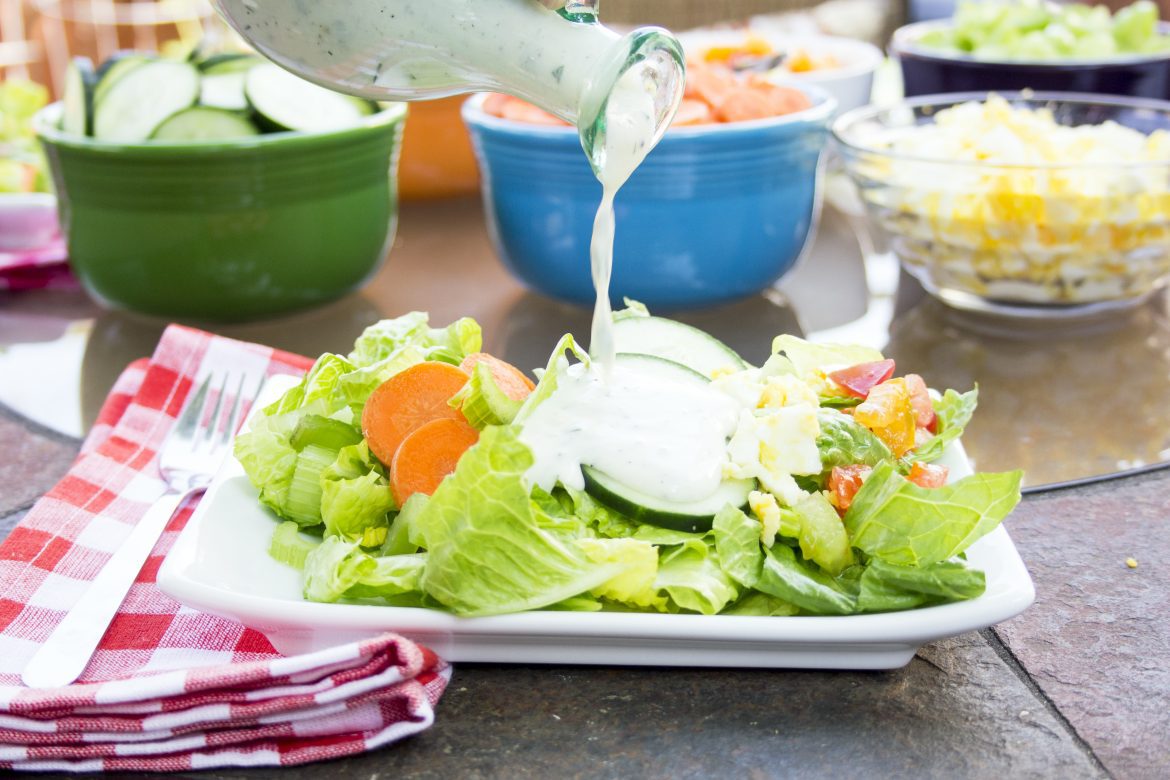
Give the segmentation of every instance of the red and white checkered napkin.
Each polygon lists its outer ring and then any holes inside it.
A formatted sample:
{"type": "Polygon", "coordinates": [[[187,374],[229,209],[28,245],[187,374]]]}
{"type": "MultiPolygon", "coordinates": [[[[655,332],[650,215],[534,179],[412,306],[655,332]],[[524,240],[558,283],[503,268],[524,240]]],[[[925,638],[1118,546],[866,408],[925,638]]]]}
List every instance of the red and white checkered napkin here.
{"type": "Polygon", "coordinates": [[[93,771],[110,770],[167,771],[229,766],[290,765],[362,752],[427,728],[449,677],[449,667],[429,651],[393,634],[286,659],[277,653],[263,635],[233,622],[191,610],[164,596],[155,585],[156,571],[194,506],[191,501],[178,512],[141,573],[79,683],[61,689],[32,690],[21,685],[20,671],[163,488],[154,457],[192,385],[209,367],[247,369],[255,375],[303,372],[310,362],[301,357],[172,325],[165,333],[153,358],[132,364],[119,379],[71,471],[31,511],[0,548],[0,769],[93,771]]]}
{"type": "Polygon", "coordinates": [[[68,289],[76,287],[76,282],[67,264],[67,250],[64,238],[58,235],[49,244],[35,249],[15,251],[0,251],[0,291],[8,290],[53,289],[63,288],[68,289]]]}

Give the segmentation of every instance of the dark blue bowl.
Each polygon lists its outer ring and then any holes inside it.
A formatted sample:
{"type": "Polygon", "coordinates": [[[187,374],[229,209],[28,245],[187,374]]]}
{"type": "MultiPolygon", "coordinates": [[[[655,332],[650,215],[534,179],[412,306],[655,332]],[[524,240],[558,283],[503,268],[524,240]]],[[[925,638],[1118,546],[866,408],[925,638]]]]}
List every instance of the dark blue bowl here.
{"type": "MultiPolygon", "coordinates": [[[[773,283],[794,266],[810,234],[817,210],[818,165],[836,103],[824,91],[806,89],[815,106],[792,115],[748,122],[671,129],[616,196],[616,231],[611,298],[616,305],[629,296],[661,310],[706,306],[750,295],[773,283]]],[[[590,238],[601,189],[583,153],[575,129],[522,123],[485,114],[481,97],[466,102],[463,112],[478,157],[490,235],[503,264],[527,286],[555,298],[586,305],[594,300],[589,261],[590,238]]]]}
{"type": "MultiPolygon", "coordinates": [[[[1130,55],[1098,60],[1069,60],[1034,62],[984,60],[961,54],[921,47],[917,43],[926,32],[950,26],[951,20],[916,22],[894,32],[890,50],[900,63],[904,84],[904,94],[908,97],[948,93],[1033,90],[1170,99],[1170,54],[1148,55],[1130,55]]],[[[1170,32],[1170,26],[1162,24],[1162,32],[1170,32]]]]}

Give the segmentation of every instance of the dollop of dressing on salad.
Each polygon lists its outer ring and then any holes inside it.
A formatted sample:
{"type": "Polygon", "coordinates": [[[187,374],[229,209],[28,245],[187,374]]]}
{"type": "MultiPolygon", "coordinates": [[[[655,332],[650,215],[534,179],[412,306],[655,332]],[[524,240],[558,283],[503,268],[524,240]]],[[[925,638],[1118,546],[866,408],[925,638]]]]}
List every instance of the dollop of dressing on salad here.
{"type": "Polygon", "coordinates": [[[556,391],[536,407],[524,425],[519,438],[530,448],[535,460],[526,475],[529,483],[550,491],[558,481],[569,488],[584,489],[582,465],[590,466],[647,495],[671,501],[698,501],[718,490],[728,460],[726,442],[736,428],[739,406],[731,397],[713,387],[674,382],[624,363],[615,364],[607,377],[583,364],[571,365],[558,376],[556,391]]]}

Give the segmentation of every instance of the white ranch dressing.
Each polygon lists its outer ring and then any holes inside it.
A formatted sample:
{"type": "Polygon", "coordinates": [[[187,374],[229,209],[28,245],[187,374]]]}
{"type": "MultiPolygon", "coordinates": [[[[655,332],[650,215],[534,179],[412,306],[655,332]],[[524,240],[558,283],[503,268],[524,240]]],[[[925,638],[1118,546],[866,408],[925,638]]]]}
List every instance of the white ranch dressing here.
{"type": "Polygon", "coordinates": [[[549,491],[557,482],[576,489],[585,487],[581,467],[586,464],[652,497],[681,502],[698,501],[712,494],[719,487],[727,463],[726,442],[737,425],[739,406],[731,397],[708,385],[694,385],[671,381],[623,362],[615,365],[607,377],[583,364],[574,364],[558,374],[556,391],[533,410],[519,436],[532,452],[535,460],[526,475],[529,482],[549,491]]]}
{"type": "Polygon", "coordinates": [[[656,125],[655,88],[642,68],[635,66],[626,71],[618,80],[605,108],[605,131],[602,155],[597,160],[597,177],[602,185],[602,197],[596,214],[590,248],[592,277],[596,298],[591,331],[590,351],[607,375],[612,369],[615,351],[612,334],[612,314],[608,291],[612,274],[615,229],[614,200],[618,191],[654,146],[656,125]]]}

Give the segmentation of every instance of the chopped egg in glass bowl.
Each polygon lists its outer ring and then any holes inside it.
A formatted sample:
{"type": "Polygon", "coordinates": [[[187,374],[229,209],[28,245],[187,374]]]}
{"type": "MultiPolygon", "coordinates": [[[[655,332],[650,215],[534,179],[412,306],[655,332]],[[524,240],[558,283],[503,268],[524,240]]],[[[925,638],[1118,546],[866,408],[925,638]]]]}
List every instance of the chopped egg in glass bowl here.
{"type": "Polygon", "coordinates": [[[890,107],[858,109],[837,119],[832,130],[868,213],[906,269],[941,300],[957,308],[1036,317],[1079,315],[1138,304],[1163,285],[1170,273],[1170,102],[1054,93],[1000,95],[972,93],[920,97],[890,107]]]}

